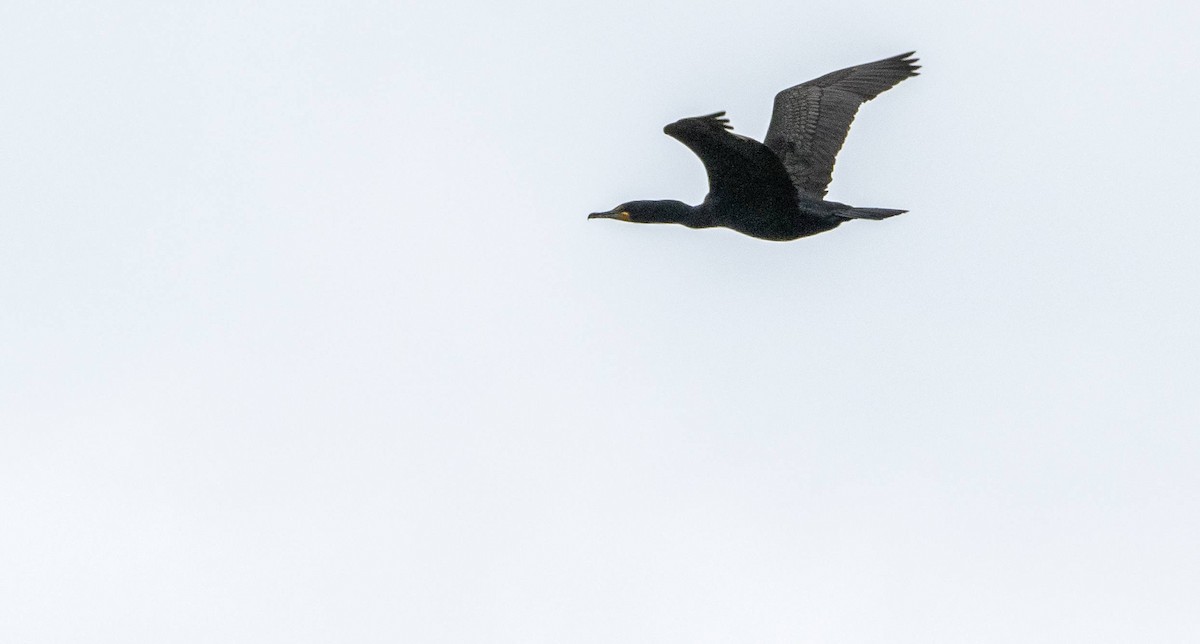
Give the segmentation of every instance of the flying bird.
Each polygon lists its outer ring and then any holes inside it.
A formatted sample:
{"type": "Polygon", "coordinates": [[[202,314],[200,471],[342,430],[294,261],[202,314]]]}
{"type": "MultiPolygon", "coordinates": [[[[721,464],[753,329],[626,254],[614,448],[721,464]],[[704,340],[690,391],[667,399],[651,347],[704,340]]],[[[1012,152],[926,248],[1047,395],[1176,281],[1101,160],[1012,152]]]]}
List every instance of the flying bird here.
{"type": "Polygon", "coordinates": [[[609,211],[590,214],[588,218],[606,218],[638,223],[677,223],[693,228],[724,227],[765,240],[788,241],[830,230],[850,219],[879,220],[907,212],[899,209],[861,208],[824,200],[836,158],[860,105],[917,73],[915,51],[836,71],[777,93],[770,125],[763,143],[732,132],[724,111],[680,120],[666,126],[663,131],[692,150],[704,162],[710,189],[702,204],[693,206],[674,200],[630,201],[609,211]]]}

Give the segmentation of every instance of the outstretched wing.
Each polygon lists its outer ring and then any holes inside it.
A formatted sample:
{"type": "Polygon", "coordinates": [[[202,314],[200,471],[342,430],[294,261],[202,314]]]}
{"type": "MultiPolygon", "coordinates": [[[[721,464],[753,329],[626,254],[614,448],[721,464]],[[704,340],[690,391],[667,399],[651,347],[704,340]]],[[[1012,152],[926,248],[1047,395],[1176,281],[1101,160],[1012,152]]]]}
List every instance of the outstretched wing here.
{"type": "Polygon", "coordinates": [[[842,146],[859,106],[907,78],[918,74],[914,51],[897,56],[836,71],[782,91],[776,95],[771,122],[764,143],[782,162],[797,189],[816,197],[823,197],[831,180],[836,156],[842,146]]]}
{"type": "Polygon", "coordinates": [[[694,152],[703,162],[708,176],[710,192],[717,194],[741,194],[770,189],[783,179],[782,169],[774,154],[761,143],[753,139],[732,133],[724,111],[708,115],[682,119],[664,127],[664,132],[682,143],[694,152]]]}

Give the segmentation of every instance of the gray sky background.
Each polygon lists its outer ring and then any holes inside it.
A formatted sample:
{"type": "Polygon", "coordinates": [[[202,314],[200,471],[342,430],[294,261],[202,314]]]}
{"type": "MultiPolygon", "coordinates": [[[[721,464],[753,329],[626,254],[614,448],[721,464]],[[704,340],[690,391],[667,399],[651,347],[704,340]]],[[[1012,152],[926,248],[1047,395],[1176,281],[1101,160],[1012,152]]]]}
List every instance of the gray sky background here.
{"type": "Polygon", "coordinates": [[[1192,642],[1200,640],[1200,301],[1198,10],[1180,2],[970,2],[507,3],[159,2],[54,3],[9,0],[0,5],[0,633],[5,642],[1192,642]],[[829,197],[858,205],[909,208],[911,213],[782,245],[718,231],[585,220],[587,213],[640,197],[700,201],[706,189],[701,163],[660,128],[677,118],[727,109],[737,132],[762,138],[775,91],[823,73],[916,48],[925,70],[863,108],[839,159],[829,197]]]}

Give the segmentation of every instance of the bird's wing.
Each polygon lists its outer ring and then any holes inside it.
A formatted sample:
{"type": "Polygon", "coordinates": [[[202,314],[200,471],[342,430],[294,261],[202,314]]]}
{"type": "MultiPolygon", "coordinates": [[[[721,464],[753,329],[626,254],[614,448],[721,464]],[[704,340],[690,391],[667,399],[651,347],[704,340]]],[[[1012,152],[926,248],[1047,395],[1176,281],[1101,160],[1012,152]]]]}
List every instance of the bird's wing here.
{"type": "Polygon", "coordinates": [[[782,162],[797,189],[816,197],[824,197],[831,178],[836,156],[842,146],[859,106],[907,78],[918,74],[914,51],[897,56],[836,71],[782,91],[776,94],[771,122],[764,143],[782,162]]]}
{"type": "Polygon", "coordinates": [[[709,179],[710,191],[714,193],[738,193],[758,188],[772,176],[768,168],[779,167],[771,151],[758,141],[733,133],[724,111],[708,115],[682,119],[665,127],[664,132],[682,143],[694,152],[703,162],[709,179]]]}

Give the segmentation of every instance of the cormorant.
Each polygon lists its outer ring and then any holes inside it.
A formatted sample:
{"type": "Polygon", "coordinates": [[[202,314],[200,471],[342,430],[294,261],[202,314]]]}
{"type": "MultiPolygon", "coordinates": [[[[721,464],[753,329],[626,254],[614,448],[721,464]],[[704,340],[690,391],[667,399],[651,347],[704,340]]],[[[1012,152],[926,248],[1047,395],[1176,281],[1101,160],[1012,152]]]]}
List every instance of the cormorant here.
{"type": "Polygon", "coordinates": [[[665,126],[664,132],[684,144],[700,157],[708,174],[709,192],[700,206],[692,206],[672,200],[626,202],[609,211],[590,214],[589,218],[607,218],[638,223],[678,223],[693,228],[726,227],[751,236],[769,240],[786,241],[827,231],[850,219],[884,219],[907,211],[894,209],[860,208],[824,200],[837,154],[841,148],[859,106],[911,76],[918,75],[914,52],[836,71],[777,93],[770,125],[763,143],[732,132],[724,111],[698,117],[686,118],[665,126]]]}

